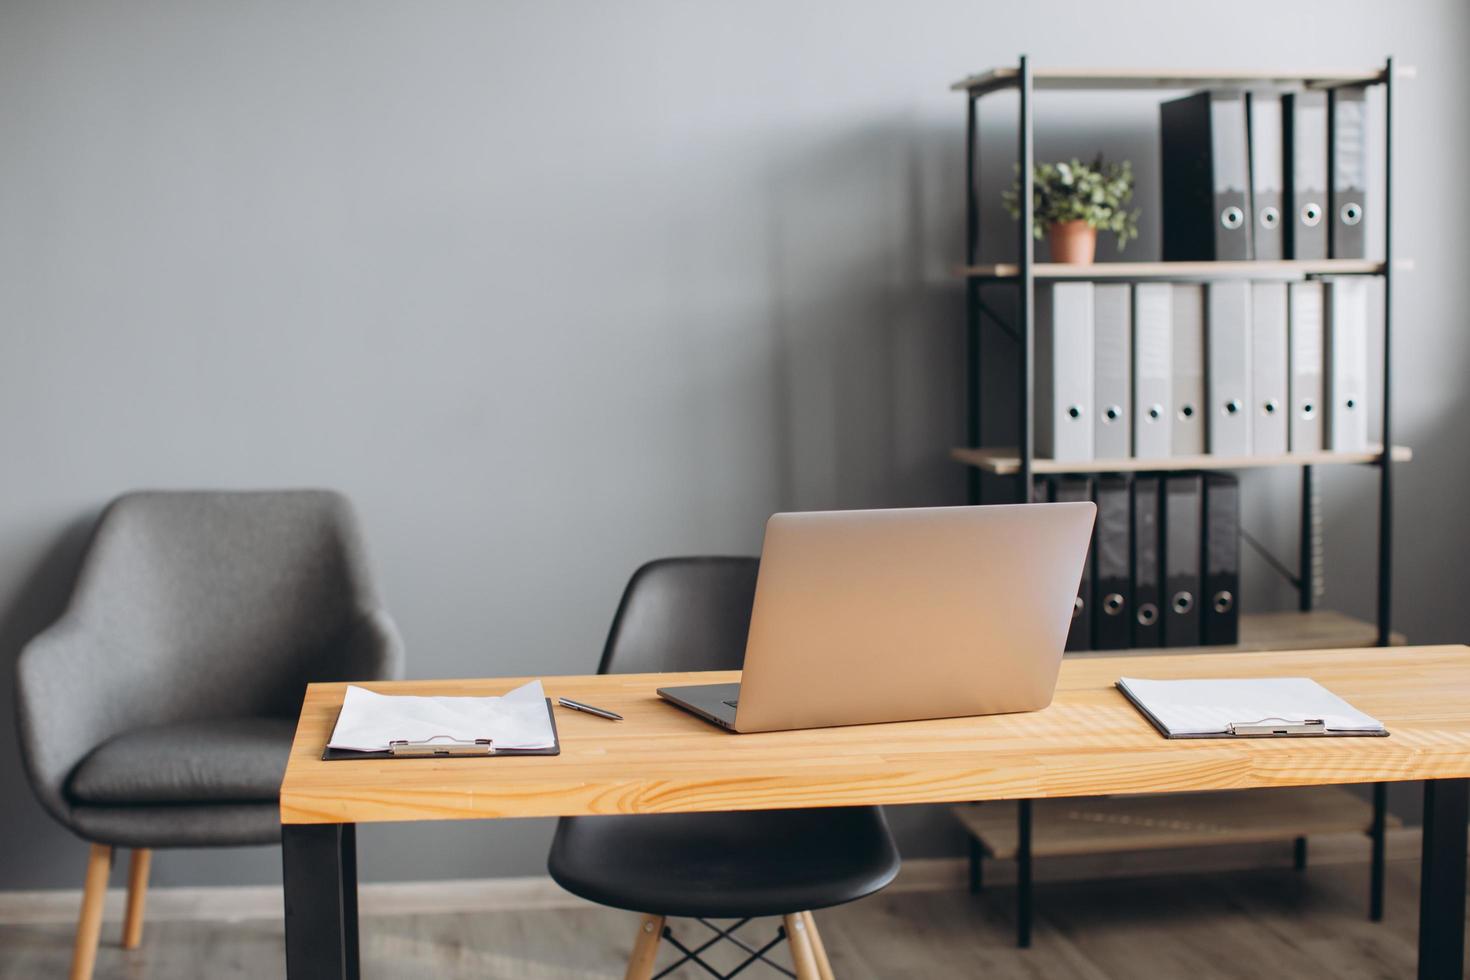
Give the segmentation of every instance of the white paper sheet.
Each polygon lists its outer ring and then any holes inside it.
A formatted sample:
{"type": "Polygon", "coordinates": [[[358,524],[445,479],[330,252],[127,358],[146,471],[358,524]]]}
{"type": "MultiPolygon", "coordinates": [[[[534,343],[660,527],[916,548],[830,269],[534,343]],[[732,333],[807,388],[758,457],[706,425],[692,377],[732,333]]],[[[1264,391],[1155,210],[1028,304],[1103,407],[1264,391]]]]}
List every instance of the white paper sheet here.
{"type": "Polygon", "coordinates": [[[1329,732],[1378,732],[1384,728],[1378,720],[1366,715],[1309,678],[1172,680],[1168,681],[1122,678],[1118,682],[1173,735],[1222,734],[1233,724],[1253,724],[1279,719],[1298,724],[1307,719],[1321,719],[1329,732]]]}
{"type": "Polygon", "coordinates": [[[350,684],[328,748],[356,751],[387,751],[392,740],[424,741],[441,735],[461,742],[489,738],[496,749],[545,749],[556,744],[541,681],[536,679],[500,697],[435,697],[383,695],[350,684]]]}

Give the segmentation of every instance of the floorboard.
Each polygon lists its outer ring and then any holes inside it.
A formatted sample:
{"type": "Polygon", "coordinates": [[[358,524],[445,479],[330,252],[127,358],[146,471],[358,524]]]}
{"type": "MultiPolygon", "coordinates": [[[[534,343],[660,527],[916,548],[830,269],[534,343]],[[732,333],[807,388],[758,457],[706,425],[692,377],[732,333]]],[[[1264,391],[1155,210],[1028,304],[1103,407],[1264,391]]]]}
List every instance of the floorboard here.
{"type": "MultiPolygon", "coordinates": [[[[1365,920],[1366,865],[1244,871],[1157,878],[1039,885],[1033,949],[1014,949],[1013,890],[1000,886],[978,897],[951,891],[884,894],[817,915],[837,976],[845,980],[877,980],[910,976],[1034,980],[1062,976],[1086,980],[1150,977],[1196,980],[1313,975],[1355,980],[1412,976],[1417,924],[1417,862],[1390,862],[1387,879],[1387,921],[1376,925],[1365,920]]],[[[636,923],[634,915],[610,910],[575,910],[365,917],[362,923],[365,978],[604,980],[620,977],[636,923]]],[[[281,925],[268,921],[150,922],[141,949],[125,954],[109,921],[98,961],[97,980],[261,980],[283,976],[281,925]]],[[[71,931],[63,925],[0,925],[0,980],[64,975],[71,953],[71,931]]],[[[742,935],[755,944],[772,935],[777,920],[752,922],[742,935]]],[[[673,927],[685,942],[700,942],[708,933],[696,922],[680,921],[673,927]]],[[[744,955],[727,946],[716,963],[728,970],[744,955]]],[[[758,965],[741,974],[754,980],[777,975],[758,965]]],[[[681,980],[708,976],[692,967],[673,974],[681,980]]],[[[659,964],[670,963],[674,952],[665,948],[659,964]]]]}

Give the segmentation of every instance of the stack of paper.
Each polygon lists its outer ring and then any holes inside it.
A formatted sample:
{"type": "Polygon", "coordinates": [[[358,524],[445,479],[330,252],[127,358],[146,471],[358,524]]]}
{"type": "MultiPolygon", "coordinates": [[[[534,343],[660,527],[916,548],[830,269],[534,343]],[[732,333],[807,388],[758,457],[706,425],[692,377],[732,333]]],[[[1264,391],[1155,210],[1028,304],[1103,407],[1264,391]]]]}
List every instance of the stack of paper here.
{"type": "Polygon", "coordinates": [[[381,695],[357,686],[349,686],[328,748],[368,752],[388,751],[390,741],[421,742],[436,738],[464,742],[489,739],[496,750],[552,748],[556,742],[541,682],[536,679],[500,697],[436,697],[381,695]]]}
{"type": "Polygon", "coordinates": [[[1194,737],[1230,734],[1232,726],[1250,726],[1272,721],[1301,724],[1320,719],[1326,734],[1384,734],[1383,725],[1336,696],[1311,679],[1296,678],[1172,680],[1168,681],[1121,678],[1116,686],[1169,737],[1194,737]]]}

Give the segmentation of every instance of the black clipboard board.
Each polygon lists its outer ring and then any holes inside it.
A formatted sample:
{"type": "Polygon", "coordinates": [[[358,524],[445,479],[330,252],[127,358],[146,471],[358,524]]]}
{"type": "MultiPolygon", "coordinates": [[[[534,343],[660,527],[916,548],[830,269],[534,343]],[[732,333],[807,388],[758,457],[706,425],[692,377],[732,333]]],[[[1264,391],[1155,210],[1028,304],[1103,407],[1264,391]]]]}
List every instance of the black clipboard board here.
{"type": "MultiPolygon", "coordinates": [[[[477,759],[520,756],[556,756],[560,754],[559,734],[551,701],[548,697],[545,701],[547,712],[553,735],[553,745],[547,748],[537,749],[501,749],[483,754],[473,754],[404,756],[396,755],[388,751],[373,751],[365,752],[349,750],[325,748],[321,757],[323,761],[330,761],[360,759],[432,759],[436,760],[453,759],[477,759]]],[[[337,724],[334,717],[333,728],[337,724]]]]}

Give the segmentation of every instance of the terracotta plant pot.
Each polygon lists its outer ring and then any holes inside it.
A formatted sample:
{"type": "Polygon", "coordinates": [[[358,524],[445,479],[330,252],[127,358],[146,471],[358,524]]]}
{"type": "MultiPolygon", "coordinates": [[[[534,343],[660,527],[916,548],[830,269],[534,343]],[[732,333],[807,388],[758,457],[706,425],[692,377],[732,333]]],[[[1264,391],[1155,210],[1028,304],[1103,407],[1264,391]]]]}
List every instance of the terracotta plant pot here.
{"type": "Polygon", "coordinates": [[[1051,227],[1048,232],[1052,262],[1067,264],[1093,264],[1097,238],[1097,230],[1081,219],[1057,224],[1051,227]]]}

